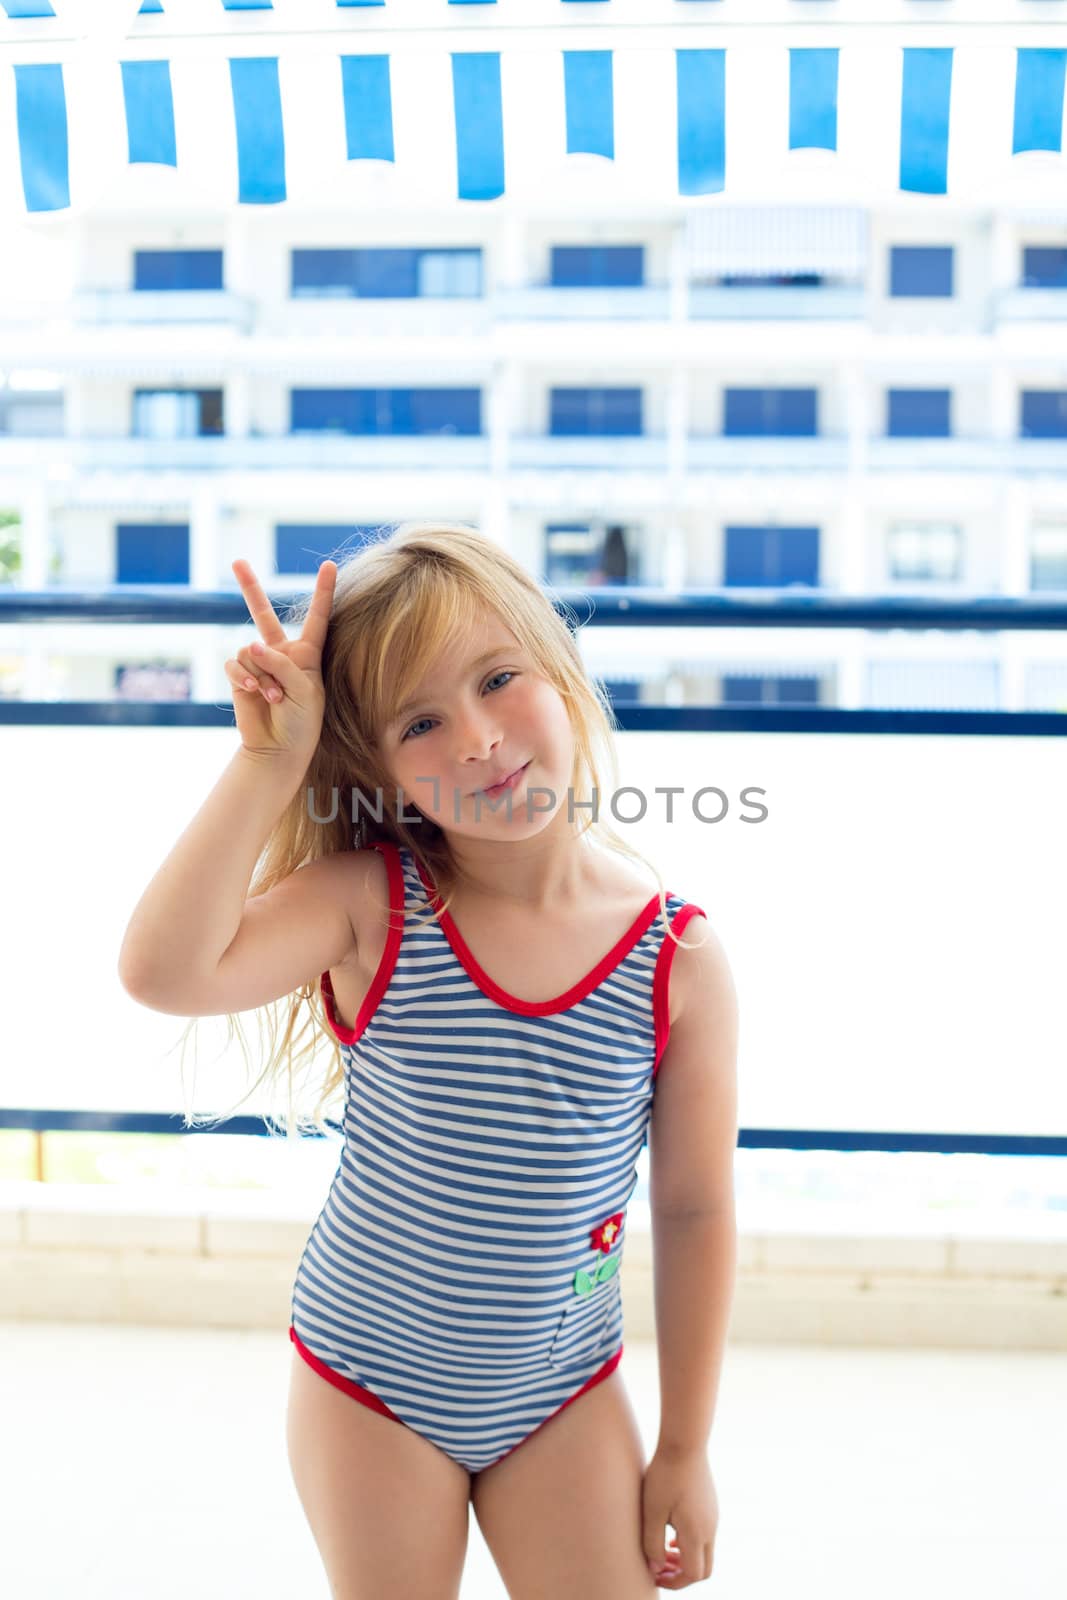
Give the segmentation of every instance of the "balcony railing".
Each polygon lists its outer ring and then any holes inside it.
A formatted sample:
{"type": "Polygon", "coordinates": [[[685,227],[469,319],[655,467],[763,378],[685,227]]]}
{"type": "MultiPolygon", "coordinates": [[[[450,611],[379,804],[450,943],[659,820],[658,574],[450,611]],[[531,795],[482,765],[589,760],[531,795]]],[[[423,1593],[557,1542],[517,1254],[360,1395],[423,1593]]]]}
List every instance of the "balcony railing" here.
{"type": "MultiPolygon", "coordinates": [[[[819,707],[618,705],[621,780],[657,805],[670,784],[703,795],[703,810],[683,811],[685,838],[657,813],[634,842],[724,929],[739,969],[759,958],[752,989],[775,997],[752,1013],[749,1091],[759,1120],[741,1129],[742,1146],[805,1149],[1067,1154],[1067,1128],[1035,1108],[1053,1078],[1052,984],[1063,968],[1060,767],[1044,753],[1048,738],[1067,738],[1067,716],[1057,713],[861,710],[819,707]],[[765,833],[735,823],[728,839],[706,812],[747,785],[779,818],[765,833]],[[951,1087],[958,1080],[960,1116],[953,1121],[951,1087]],[[863,1104],[879,1126],[856,1119],[863,1104]],[[998,1038],[1012,1054],[1010,1079],[998,1038]]],[[[149,1016],[123,996],[113,968],[128,907],[234,745],[231,694],[220,671],[217,698],[201,703],[0,701],[8,772],[27,778],[8,787],[12,836],[21,840],[6,869],[7,925],[21,930],[7,957],[7,980],[20,999],[5,1021],[5,1048],[19,1075],[8,1074],[0,1128],[183,1131],[171,1090],[145,1062],[177,1032],[177,1018],[149,1016]],[[65,858],[57,897],[34,865],[62,839],[65,858]],[[41,1026],[61,1004],[65,1027],[41,1026]]],[[[964,601],[784,594],[715,595],[607,588],[557,593],[584,631],[634,627],[1065,631],[1067,603],[982,597],[964,601]]],[[[241,594],[140,590],[29,593],[0,590],[0,645],[7,625],[66,621],[227,627],[215,651],[222,659],[252,636],[241,594]]],[[[266,1133],[259,1106],[216,1131],[266,1133]]],[[[619,830],[633,820],[630,801],[609,818],[619,830]]]]}
{"type": "MultiPolygon", "coordinates": [[[[491,450],[489,434],[372,435],[311,433],[235,436],[223,434],[186,437],[93,437],[0,435],[0,471],[48,470],[53,477],[64,472],[74,477],[106,470],[125,472],[226,470],[273,471],[330,470],[456,472],[489,470],[491,450]]],[[[803,475],[844,472],[853,461],[870,472],[949,472],[996,474],[1062,474],[1067,441],[1056,438],[931,438],[849,437],[844,435],[784,436],[690,435],[681,444],[690,472],[786,472],[803,475]]],[[[636,435],[583,434],[579,435],[511,434],[502,444],[510,472],[563,472],[666,473],[671,448],[666,434],[636,435]]]]}

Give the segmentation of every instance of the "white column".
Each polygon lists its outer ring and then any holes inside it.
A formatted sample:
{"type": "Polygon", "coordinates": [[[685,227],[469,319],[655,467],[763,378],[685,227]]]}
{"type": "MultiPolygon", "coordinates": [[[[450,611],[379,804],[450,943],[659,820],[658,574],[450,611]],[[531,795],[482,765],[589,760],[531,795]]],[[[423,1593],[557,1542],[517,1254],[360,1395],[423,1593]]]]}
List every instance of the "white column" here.
{"type": "Polygon", "coordinates": [[[490,478],[481,497],[479,519],[481,531],[489,538],[513,555],[518,555],[510,527],[508,498],[505,484],[501,481],[490,478]]]}
{"type": "MultiPolygon", "coordinates": [[[[989,372],[990,388],[990,431],[994,440],[1009,442],[1018,437],[1020,408],[1019,389],[1016,374],[1002,365],[994,364],[989,372]]],[[[1009,471],[1011,466],[1010,459],[1005,458],[1004,465],[1009,471]]],[[[1009,452],[1012,446],[1008,443],[1007,447],[1009,452]]]]}
{"type": "Polygon", "coordinates": [[[16,579],[17,585],[23,589],[36,590],[45,588],[49,582],[48,569],[51,552],[50,523],[50,509],[46,486],[43,480],[31,479],[24,482],[18,500],[20,519],[19,535],[21,554],[21,567],[16,579]]]}
{"type": "MultiPolygon", "coordinates": [[[[188,630],[191,636],[190,659],[190,696],[194,703],[217,702],[220,698],[232,694],[232,689],[221,665],[226,658],[219,637],[221,631],[209,625],[198,625],[188,630]]],[[[235,642],[233,651],[240,647],[235,642]]]]}
{"type": "Polygon", "coordinates": [[[836,672],[836,707],[840,709],[862,709],[864,704],[864,689],[866,670],[862,643],[842,636],[842,643],[837,647],[836,672]]]}
{"type": "Polygon", "coordinates": [[[684,218],[679,218],[675,223],[670,245],[669,266],[669,317],[672,322],[685,322],[689,315],[688,254],[686,243],[686,226],[684,218]]]}
{"type": "Polygon", "coordinates": [[[1003,483],[1000,505],[1000,519],[1001,535],[999,547],[1001,560],[1000,591],[1007,596],[1026,596],[1030,591],[1029,531],[1032,515],[1027,488],[1017,480],[1006,478],[1003,483]]]}
{"type": "Polygon", "coordinates": [[[991,215],[990,264],[990,287],[995,297],[1017,288],[1020,280],[1021,254],[1019,247],[1017,225],[1013,217],[995,210],[991,215]]]}
{"type": "Polygon", "coordinates": [[[485,421],[489,444],[489,470],[491,479],[505,479],[509,470],[509,452],[510,424],[515,416],[519,382],[517,364],[512,360],[498,360],[493,363],[487,388],[485,392],[486,408],[485,421]]]}
{"type": "MultiPolygon", "coordinates": [[[[867,487],[869,483],[869,462],[870,400],[867,377],[861,364],[854,362],[843,367],[841,374],[845,411],[845,428],[847,443],[847,464],[841,501],[840,534],[836,581],[837,590],[845,595],[867,593],[866,530],[867,487]]],[[[820,563],[825,571],[824,552],[820,551],[820,563]]],[[[839,659],[839,667],[844,664],[842,655],[839,659]]]]}
{"type": "Polygon", "coordinates": [[[190,588],[195,589],[213,589],[219,586],[218,560],[218,528],[219,508],[216,488],[212,484],[194,488],[190,502],[190,588]]]}
{"type": "Polygon", "coordinates": [[[869,379],[861,362],[849,362],[840,369],[840,377],[845,409],[844,429],[847,446],[847,471],[858,478],[865,476],[869,468],[869,443],[872,426],[872,411],[869,379]]]}
{"type": "Polygon", "coordinates": [[[251,426],[251,376],[246,372],[231,372],[226,381],[224,395],[224,429],[227,437],[248,438],[251,426]]]}
{"type": "Polygon", "coordinates": [[[999,702],[997,709],[1005,711],[1027,710],[1026,680],[1028,657],[1026,635],[1015,632],[998,634],[999,702]]]}
{"type": "Polygon", "coordinates": [[[676,504],[685,480],[688,466],[689,399],[690,395],[688,371],[679,365],[671,370],[666,399],[668,492],[676,504]]]}
{"type": "MultiPolygon", "coordinates": [[[[665,530],[661,555],[659,580],[663,588],[670,590],[681,590],[685,585],[687,573],[687,563],[685,531],[679,520],[672,519],[665,530]]],[[[655,575],[650,575],[651,581],[655,581],[655,575]]]]}
{"type": "Polygon", "coordinates": [[[521,213],[509,208],[500,214],[491,278],[492,282],[492,292],[517,290],[527,287],[528,275],[525,255],[526,237],[526,226],[521,213]]]}
{"type": "Polygon", "coordinates": [[[254,251],[250,234],[251,220],[238,207],[234,207],[227,221],[224,238],[223,279],[224,288],[229,293],[248,298],[255,298],[257,278],[254,259],[254,251]]]}

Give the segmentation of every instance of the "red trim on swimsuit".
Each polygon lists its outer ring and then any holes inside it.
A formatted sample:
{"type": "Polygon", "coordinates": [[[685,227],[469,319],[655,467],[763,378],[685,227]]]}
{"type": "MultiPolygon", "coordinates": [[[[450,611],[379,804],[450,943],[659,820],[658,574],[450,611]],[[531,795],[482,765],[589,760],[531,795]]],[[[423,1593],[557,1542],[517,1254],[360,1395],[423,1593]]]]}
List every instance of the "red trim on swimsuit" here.
{"type": "MultiPolygon", "coordinates": [[[[407,1426],[385,1403],[369,1391],[327,1366],[310,1352],[290,1324],[289,1337],[299,1354],[318,1374],[339,1389],[373,1410],[402,1425],[407,1426]]],[[[616,1369],[624,1352],[621,1345],[614,1355],[580,1388],[559,1407],[501,1456],[496,1461],[502,1460],[523,1444],[565,1408],[606,1378],[616,1369]]]]}
{"type": "MultiPolygon", "coordinates": [[[[678,947],[673,939],[665,936],[658,954],[653,986],[653,1012],[655,1024],[655,1051],[652,1077],[654,1082],[661,1058],[668,1041],[670,1029],[669,992],[669,979],[671,967],[678,947]]],[[[671,924],[672,931],[680,936],[688,922],[695,915],[707,916],[704,911],[692,902],[688,902],[677,911],[671,924]]]]}
{"type": "Polygon", "coordinates": [[[307,1348],[296,1333],[294,1327],[290,1325],[289,1338],[303,1358],[321,1377],[370,1408],[397,1422],[403,1422],[381,1399],[326,1365],[307,1348]]]}
{"type": "Polygon", "coordinates": [[[392,841],[376,841],[367,847],[379,850],[385,859],[388,875],[390,910],[389,926],[385,946],[372,983],[362,1003],[352,1028],[338,1020],[332,983],[328,969],[320,975],[320,985],[325,1012],[331,1028],[341,1043],[352,1044],[359,1038],[372,1018],[392,976],[400,946],[403,931],[404,897],[403,871],[397,847],[392,841]]]}
{"type": "Polygon", "coordinates": [[[490,998],[507,1009],[528,1016],[546,1015],[568,1008],[587,996],[617,967],[646,931],[659,911],[659,893],[654,894],[627,931],[591,972],[562,994],[542,1002],[527,1002],[510,994],[492,980],[480,965],[463,939],[449,912],[440,909],[441,899],[421,861],[415,858],[417,869],[431,905],[454,953],[476,985],[490,998]]]}

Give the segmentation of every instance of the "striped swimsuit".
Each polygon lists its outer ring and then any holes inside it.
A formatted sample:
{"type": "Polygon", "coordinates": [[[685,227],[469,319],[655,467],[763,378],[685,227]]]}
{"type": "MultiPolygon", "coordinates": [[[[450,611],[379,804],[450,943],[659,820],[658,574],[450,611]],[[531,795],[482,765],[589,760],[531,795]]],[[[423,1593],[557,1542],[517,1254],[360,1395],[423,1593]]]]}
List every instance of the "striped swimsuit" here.
{"type": "MultiPolygon", "coordinates": [[[[656,892],[620,941],[579,983],[553,1000],[531,1003],[509,996],[481,970],[412,851],[381,840],[390,890],[390,929],[378,970],[351,1029],[338,1021],[328,970],[320,978],[326,1015],[342,1046],[345,1069],[344,1139],[337,1172],[296,1271],[289,1334],[297,1351],[325,1379],[371,1408],[418,1431],[473,1474],[500,1460],[563,1407],[612,1373],[621,1358],[623,1323],[618,1269],[624,1245],[626,1207],[637,1181],[636,1163],[646,1140],[658,1066],[669,1032],[668,981],[675,944],[666,936],[656,892]]],[[[669,893],[666,907],[676,936],[701,908],[669,893]]]]}

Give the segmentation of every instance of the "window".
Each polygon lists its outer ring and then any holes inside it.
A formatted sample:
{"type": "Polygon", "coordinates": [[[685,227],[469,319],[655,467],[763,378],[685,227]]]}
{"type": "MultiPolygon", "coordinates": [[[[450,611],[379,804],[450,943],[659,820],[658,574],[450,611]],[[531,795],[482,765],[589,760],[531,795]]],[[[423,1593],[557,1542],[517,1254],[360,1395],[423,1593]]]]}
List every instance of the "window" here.
{"type": "Polygon", "coordinates": [[[1021,395],[1020,437],[1053,438],[1067,436],[1067,390],[1025,390],[1021,395]]]}
{"type": "Polygon", "coordinates": [[[819,679],[813,676],[777,676],[750,674],[724,674],[721,679],[720,702],[728,706],[753,705],[817,705],[819,701],[819,679]]]}
{"type": "Polygon", "coordinates": [[[602,681],[610,698],[612,706],[636,705],[641,703],[641,689],[643,680],[627,678],[603,678],[602,681]]]}
{"type": "Polygon", "coordinates": [[[435,249],[366,247],[362,248],[293,249],[291,253],[291,296],[305,298],[376,298],[481,297],[483,291],[481,277],[482,249],[462,247],[435,249]]]}
{"type": "Polygon", "coordinates": [[[727,388],[725,392],[724,431],[725,436],[813,436],[817,434],[816,390],[809,389],[727,388]]]}
{"type": "Polygon", "coordinates": [[[1067,590],[1067,523],[1038,526],[1033,531],[1030,555],[1030,586],[1033,591],[1067,590]]]}
{"type": "Polygon", "coordinates": [[[644,245],[578,246],[552,246],[550,258],[551,285],[557,287],[619,287],[642,286],[644,282],[644,245]]]}
{"type": "Polygon", "coordinates": [[[116,581],[121,584],[188,584],[190,579],[190,532],[188,524],[119,523],[116,527],[116,581]]]}
{"type": "Polygon", "coordinates": [[[290,431],[366,435],[460,434],[478,436],[481,432],[481,391],[477,389],[292,389],[290,431]]]}
{"type": "Polygon", "coordinates": [[[642,434],[642,390],[638,388],[557,388],[550,389],[550,434],[554,436],[577,435],[625,435],[634,436],[642,434]]]}
{"type": "Polygon", "coordinates": [[[137,389],[134,394],[134,410],[133,433],[134,437],[167,438],[219,435],[223,434],[223,393],[221,389],[197,390],[159,390],[137,389]]]}
{"type": "Polygon", "coordinates": [[[275,571],[279,573],[316,575],[323,559],[338,560],[341,552],[350,553],[361,545],[372,541],[379,534],[379,525],[289,524],[276,524],[274,530],[275,552],[275,571]]]}
{"type": "Polygon", "coordinates": [[[953,297],[954,250],[953,246],[890,246],[889,292],[891,297],[953,297]]]}
{"type": "Polygon", "coordinates": [[[27,437],[59,437],[65,433],[65,397],[61,388],[47,389],[6,389],[0,385],[0,435],[27,437]]]}
{"type": "Polygon", "coordinates": [[[638,581],[638,562],[627,541],[627,530],[624,526],[581,523],[553,523],[545,526],[543,567],[545,582],[556,585],[586,587],[604,584],[625,585],[638,581]]]}
{"type": "Polygon", "coordinates": [[[564,586],[584,586],[595,567],[600,540],[599,533],[588,524],[547,524],[544,530],[544,551],[543,564],[545,581],[550,584],[564,586]]]}
{"type": "Polygon", "coordinates": [[[1035,288],[1067,289],[1067,246],[1046,247],[1026,246],[1023,250],[1022,288],[1035,288]]]}
{"type": "Polygon", "coordinates": [[[962,544],[962,529],[954,524],[930,523],[901,523],[888,529],[888,570],[890,579],[905,581],[957,581],[961,576],[962,544]]]}
{"type": "Polygon", "coordinates": [[[728,586],[780,587],[793,585],[818,586],[819,528],[810,526],[785,526],[732,525],[725,528],[724,583],[728,586]]]}
{"type": "Polygon", "coordinates": [[[950,415],[950,391],[946,389],[889,389],[888,396],[887,435],[891,437],[947,437],[951,436],[950,415]]]}
{"type": "Polygon", "coordinates": [[[150,249],[134,251],[134,291],[217,291],[223,289],[223,251],[215,249],[150,249]]]}

